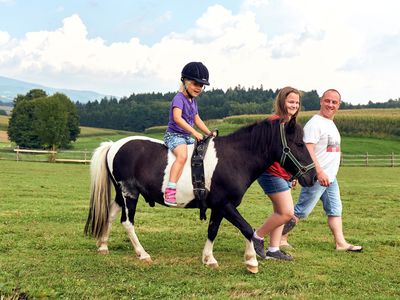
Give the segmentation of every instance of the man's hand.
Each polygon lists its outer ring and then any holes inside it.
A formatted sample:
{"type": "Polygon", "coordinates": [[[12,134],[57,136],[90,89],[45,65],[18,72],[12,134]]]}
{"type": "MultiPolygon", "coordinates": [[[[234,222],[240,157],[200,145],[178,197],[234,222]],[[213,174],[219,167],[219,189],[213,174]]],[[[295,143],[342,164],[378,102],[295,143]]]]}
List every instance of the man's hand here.
{"type": "Polygon", "coordinates": [[[296,179],[294,179],[291,184],[291,188],[293,189],[297,189],[296,188],[298,184],[298,180],[296,179]]]}
{"type": "Polygon", "coordinates": [[[321,186],[325,186],[326,187],[330,185],[329,178],[325,173],[326,172],[321,171],[317,173],[317,178],[319,182],[319,183],[321,186]]]}

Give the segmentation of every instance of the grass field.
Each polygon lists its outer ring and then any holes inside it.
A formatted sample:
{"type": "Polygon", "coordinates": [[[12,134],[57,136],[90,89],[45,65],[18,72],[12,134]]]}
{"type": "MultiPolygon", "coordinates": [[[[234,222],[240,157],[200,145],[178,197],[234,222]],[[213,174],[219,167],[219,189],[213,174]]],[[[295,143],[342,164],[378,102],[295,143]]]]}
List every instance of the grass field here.
{"type": "MultiPolygon", "coordinates": [[[[214,270],[202,266],[201,253],[206,238],[207,224],[198,220],[198,211],[166,208],[159,206],[151,208],[140,200],[136,217],[136,229],[141,242],[155,262],[150,266],[138,261],[121,225],[116,222],[110,240],[110,254],[106,256],[97,255],[95,241],[83,235],[83,229],[87,214],[89,191],[89,166],[80,165],[48,164],[24,162],[0,161],[0,294],[0,299],[16,299],[20,297],[62,299],[303,299],[398,299],[400,295],[400,271],[398,264],[400,241],[400,228],[398,220],[400,214],[399,187],[400,168],[342,168],[339,174],[344,210],[344,229],[347,240],[364,246],[364,253],[350,253],[336,252],[320,204],[316,207],[313,213],[294,230],[290,240],[294,247],[295,262],[260,261],[260,272],[254,276],[246,272],[243,262],[244,241],[239,231],[227,222],[223,222],[213,250],[221,268],[214,270]]],[[[271,203],[265,199],[259,187],[255,183],[245,195],[240,211],[254,227],[258,226],[271,211],[271,203]]],[[[296,200],[299,189],[293,191],[296,200]]]]}

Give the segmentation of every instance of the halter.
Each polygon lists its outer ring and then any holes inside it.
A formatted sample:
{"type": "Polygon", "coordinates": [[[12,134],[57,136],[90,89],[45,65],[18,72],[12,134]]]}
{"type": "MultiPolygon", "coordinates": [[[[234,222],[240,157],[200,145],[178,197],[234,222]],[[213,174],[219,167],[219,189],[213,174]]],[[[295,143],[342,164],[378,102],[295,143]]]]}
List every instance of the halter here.
{"type": "Polygon", "coordinates": [[[290,148],[288,147],[285,135],[284,128],[284,123],[280,123],[280,135],[283,149],[282,150],[282,155],[280,161],[280,165],[283,166],[287,157],[291,160],[294,165],[298,168],[298,170],[297,174],[292,176],[290,179],[290,181],[294,180],[302,176],[315,167],[315,166],[314,162],[306,166],[303,166],[295,157],[292,153],[290,148]]]}

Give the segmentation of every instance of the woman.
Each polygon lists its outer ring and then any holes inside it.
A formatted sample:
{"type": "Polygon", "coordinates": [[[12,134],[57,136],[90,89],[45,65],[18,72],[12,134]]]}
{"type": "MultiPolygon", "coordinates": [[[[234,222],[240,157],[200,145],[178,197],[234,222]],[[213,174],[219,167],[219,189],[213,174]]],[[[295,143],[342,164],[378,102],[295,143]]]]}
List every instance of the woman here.
{"type": "MultiPolygon", "coordinates": [[[[279,163],[275,162],[258,178],[258,182],[272,202],[274,213],[266,219],[262,226],[255,231],[253,238],[263,240],[265,235],[269,234],[270,238],[268,250],[266,254],[263,245],[261,249],[256,249],[256,253],[260,253],[262,257],[267,259],[292,260],[292,256],[288,255],[279,249],[283,225],[293,217],[294,213],[293,199],[291,193],[291,188],[296,185],[296,181],[290,182],[291,175],[282,168],[279,163]]],[[[274,114],[269,119],[279,119],[283,122],[287,122],[292,118],[296,118],[301,107],[300,98],[300,93],[297,89],[290,87],[284,87],[279,92],[274,103],[274,114]]],[[[259,247],[260,243],[254,243],[255,247],[259,247]]]]}

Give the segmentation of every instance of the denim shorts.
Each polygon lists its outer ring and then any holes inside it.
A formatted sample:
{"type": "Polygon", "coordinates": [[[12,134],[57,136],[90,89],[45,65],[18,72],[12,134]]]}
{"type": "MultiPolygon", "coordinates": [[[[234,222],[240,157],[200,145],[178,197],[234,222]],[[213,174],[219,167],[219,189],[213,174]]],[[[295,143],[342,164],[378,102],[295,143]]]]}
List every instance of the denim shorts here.
{"type": "Polygon", "coordinates": [[[291,189],[291,182],[284,179],[283,178],[272,175],[267,172],[264,172],[257,180],[259,184],[267,195],[273,194],[291,189]]]}
{"type": "Polygon", "coordinates": [[[339,186],[336,179],[327,187],[321,186],[318,181],[311,187],[302,187],[299,197],[298,201],[294,208],[294,213],[298,218],[303,219],[307,217],[311,212],[319,200],[321,200],[323,205],[324,210],[327,216],[342,216],[342,202],[341,202],[339,186]]]}
{"type": "Polygon", "coordinates": [[[194,144],[195,140],[195,139],[190,136],[178,133],[166,132],[164,136],[164,141],[167,147],[172,151],[179,145],[184,144],[194,144]]]}

